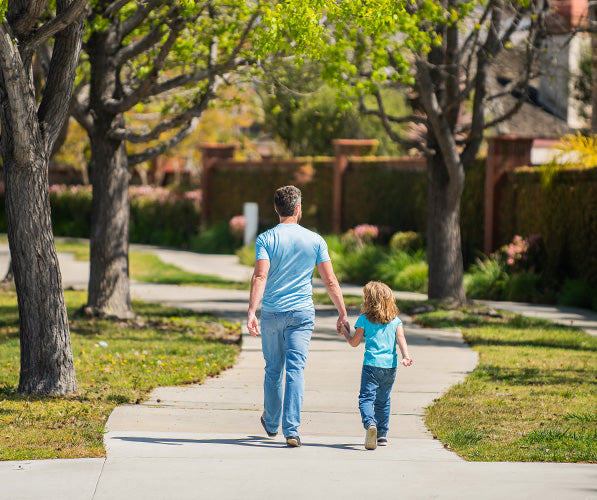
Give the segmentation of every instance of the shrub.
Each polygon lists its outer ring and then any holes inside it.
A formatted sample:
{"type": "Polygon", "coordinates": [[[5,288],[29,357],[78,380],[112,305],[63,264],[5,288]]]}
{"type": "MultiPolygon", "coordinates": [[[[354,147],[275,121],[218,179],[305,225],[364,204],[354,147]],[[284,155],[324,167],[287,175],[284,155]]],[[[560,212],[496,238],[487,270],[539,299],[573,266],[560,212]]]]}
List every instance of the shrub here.
{"type": "Polygon", "coordinates": [[[377,275],[381,281],[389,284],[393,282],[396,276],[406,268],[421,257],[418,254],[416,257],[406,252],[406,251],[397,250],[395,251],[391,251],[387,254],[384,257],[379,263],[377,267],[377,275]]]}
{"type": "Polygon", "coordinates": [[[233,254],[239,246],[239,242],[231,233],[228,224],[218,224],[205,229],[199,234],[193,237],[189,248],[193,251],[204,253],[229,254],[233,254]]]}
{"type": "Polygon", "coordinates": [[[539,290],[540,281],[541,277],[535,273],[529,272],[522,272],[511,275],[506,282],[504,293],[504,299],[512,301],[532,302],[537,301],[540,293],[539,290]]]}
{"type": "Polygon", "coordinates": [[[597,291],[591,287],[588,283],[583,280],[575,280],[569,279],[565,281],[563,286],[558,295],[558,303],[565,306],[581,307],[588,309],[594,308],[594,306],[597,302],[597,291]]]}
{"type": "Polygon", "coordinates": [[[398,232],[393,235],[390,240],[389,245],[391,249],[396,250],[400,250],[406,252],[413,252],[419,250],[423,248],[423,239],[421,235],[413,231],[408,231],[406,232],[398,232]]]}
{"type": "Polygon", "coordinates": [[[426,293],[428,282],[428,266],[427,262],[420,260],[421,261],[416,261],[408,265],[396,275],[393,281],[389,285],[394,289],[404,291],[426,293]]]}
{"type": "Polygon", "coordinates": [[[255,262],[255,248],[253,244],[248,246],[244,246],[236,250],[236,254],[239,258],[241,264],[249,266],[253,266],[255,262]]]}
{"type": "Polygon", "coordinates": [[[376,277],[376,269],[378,264],[383,257],[383,250],[376,246],[372,245],[365,245],[355,250],[346,252],[343,254],[338,254],[332,257],[335,270],[335,273],[340,281],[356,283],[357,284],[363,284],[376,277]]]}
{"type": "Polygon", "coordinates": [[[131,200],[130,207],[131,218],[130,227],[130,242],[161,245],[182,248],[190,248],[191,242],[199,231],[200,205],[200,191],[190,191],[181,193],[164,188],[156,188],[149,186],[130,186],[130,193],[131,200]]]}
{"type": "Polygon", "coordinates": [[[230,219],[229,224],[229,228],[231,233],[235,238],[239,240],[243,240],[246,223],[246,219],[244,215],[236,215],[230,219]]]}
{"type": "Polygon", "coordinates": [[[504,246],[491,256],[504,262],[507,267],[507,272],[529,271],[533,272],[537,269],[540,262],[540,258],[542,247],[541,236],[537,234],[524,238],[516,234],[510,244],[504,246]]]}
{"type": "Polygon", "coordinates": [[[467,296],[472,298],[489,299],[499,299],[502,297],[507,277],[500,262],[496,259],[486,259],[482,261],[478,259],[476,264],[472,265],[468,272],[464,275],[464,285],[467,296]]]}
{"type": "Polygon", "coordinates": [[[88,238],[90,233],[92,195],[90,186],[79,186],[53,185],[49,187],[52,223],[54,235],[88,238]]]}
{"type": "Polygon", "coordinates": [[[379,229],[377,226],[366,224],[357,225],[354,229],[355,236],[359,239],[361,243],[365,244],[369,244],[373,242],[379,235],[379,229]]]}

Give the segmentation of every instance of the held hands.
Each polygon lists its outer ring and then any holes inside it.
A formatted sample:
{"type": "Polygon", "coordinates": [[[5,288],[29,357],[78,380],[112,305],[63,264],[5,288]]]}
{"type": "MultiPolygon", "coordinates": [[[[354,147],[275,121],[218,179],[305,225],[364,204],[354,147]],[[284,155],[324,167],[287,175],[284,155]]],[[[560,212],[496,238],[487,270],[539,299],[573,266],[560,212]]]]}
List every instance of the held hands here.
{"type": "Polygon", "coordinates": [[[413,360],[412,359],[408,357],[405,357],[399,362],[406,367],[411,366],[413,362],[413,360]]]}
{"type": "Polygon", "coordinates": [[[350,325],[346,316],[339,316],[338,320],[337,321],[337,334],[343,336],[348,335],[346,334],[350,335],[350,325]]]}

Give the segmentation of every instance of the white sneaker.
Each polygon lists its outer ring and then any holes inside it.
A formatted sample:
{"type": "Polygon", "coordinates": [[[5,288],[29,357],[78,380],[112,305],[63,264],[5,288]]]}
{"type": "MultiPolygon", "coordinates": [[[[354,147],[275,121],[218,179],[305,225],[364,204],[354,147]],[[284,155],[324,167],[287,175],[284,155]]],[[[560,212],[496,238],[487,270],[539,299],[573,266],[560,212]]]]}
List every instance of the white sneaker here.
{"type": "Polygon", "coordinates": [[[377,445],[377,429],[375,425],[371,424],[367,429],[366,432],[365,445],[365,449],[372,450],[376,449],[377,445]]]}

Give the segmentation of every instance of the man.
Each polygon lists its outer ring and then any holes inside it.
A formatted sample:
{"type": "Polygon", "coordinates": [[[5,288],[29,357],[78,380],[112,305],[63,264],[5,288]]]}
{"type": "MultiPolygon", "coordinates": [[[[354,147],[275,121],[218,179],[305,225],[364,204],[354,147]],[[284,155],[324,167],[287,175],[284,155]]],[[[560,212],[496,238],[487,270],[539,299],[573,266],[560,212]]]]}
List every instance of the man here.
{"type": "Polygon", "coordinates": [[[304,392],[304,370],[315,316],[312,298],[312,279],[315,265],[338,312],[337,333],[341,335],[343,328],[350,329],[342,294],[329,257],[327,245],[321,236],[298,225],[302,215],[300,190],[292,185],[277,189],[274,198],[274,207],[281,221],[277,226],[259,235],[255,245],[256,256],[254,273],[252,277],[247,325],[250,335],[262,335],[262,350],[265,361],[264,406],[261,423],[269,437],[276,436],[280,423],[288,446],[297,447],[301,445],[298,431],[304,392]],[[255,313],[262,298],[261,333],[255,313]],[[286,384],[282,386],[284,371],[286,369],[286,384]]]}

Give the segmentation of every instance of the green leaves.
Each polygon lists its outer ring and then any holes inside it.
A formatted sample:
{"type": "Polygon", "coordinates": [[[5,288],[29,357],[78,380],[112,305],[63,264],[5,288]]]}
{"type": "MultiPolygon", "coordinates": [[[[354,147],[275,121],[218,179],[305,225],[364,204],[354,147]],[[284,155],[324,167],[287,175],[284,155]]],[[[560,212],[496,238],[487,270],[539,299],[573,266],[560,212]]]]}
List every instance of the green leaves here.
{"type": "Polygon", "coordinates": [[[5,14],[7,10],[8,6],[8,0],[0,0],[0,22],[4,22],[5,18],[5,14]]]}

